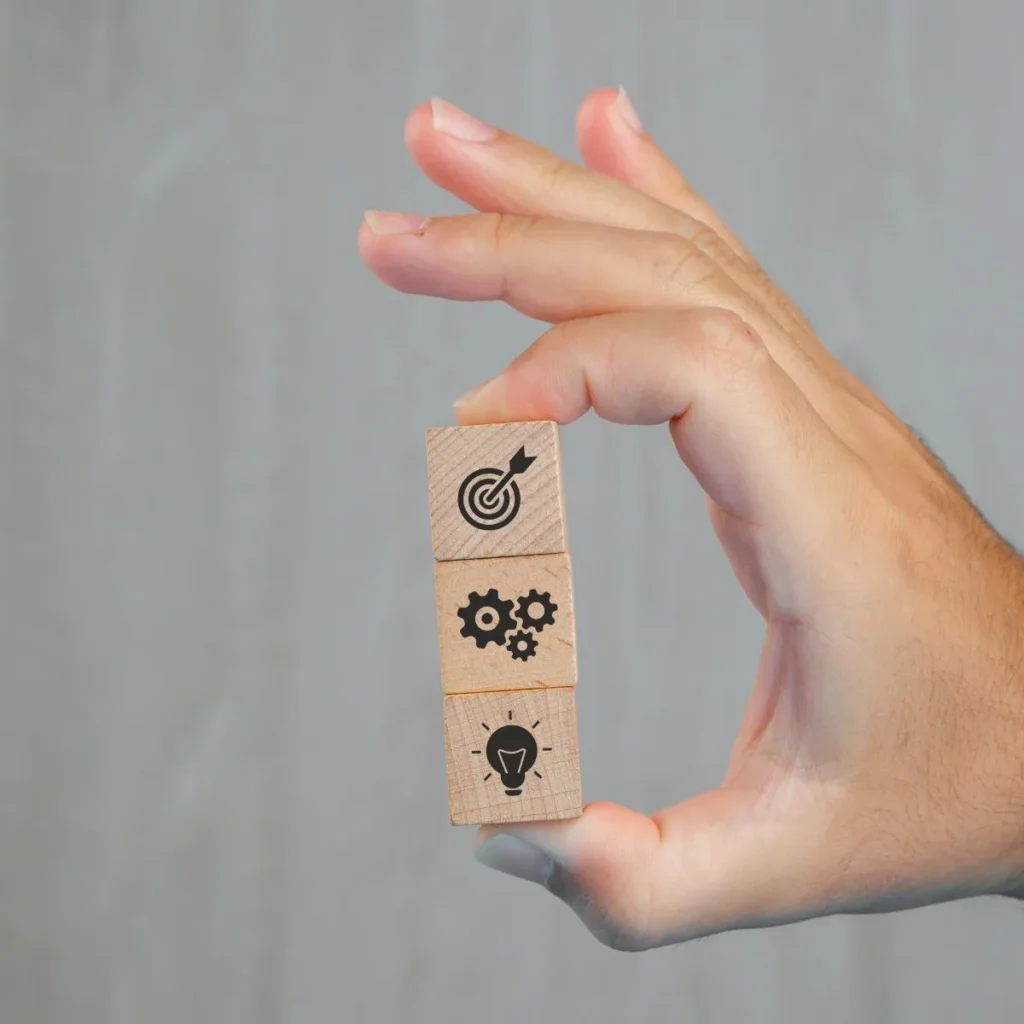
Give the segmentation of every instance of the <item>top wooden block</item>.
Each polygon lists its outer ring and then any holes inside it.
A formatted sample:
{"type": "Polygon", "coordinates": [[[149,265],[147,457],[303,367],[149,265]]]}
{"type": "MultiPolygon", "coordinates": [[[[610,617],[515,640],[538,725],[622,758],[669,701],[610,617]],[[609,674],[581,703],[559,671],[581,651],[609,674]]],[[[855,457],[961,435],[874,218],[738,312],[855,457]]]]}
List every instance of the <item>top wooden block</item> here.
{"type": "Polygon", "coordinates": [[[554,422],[530,422],[471,427],[433,428],[426,432],[429,502],[434,559],[441,561],[555,553],[566,550],[558,429],[554,422]]]}

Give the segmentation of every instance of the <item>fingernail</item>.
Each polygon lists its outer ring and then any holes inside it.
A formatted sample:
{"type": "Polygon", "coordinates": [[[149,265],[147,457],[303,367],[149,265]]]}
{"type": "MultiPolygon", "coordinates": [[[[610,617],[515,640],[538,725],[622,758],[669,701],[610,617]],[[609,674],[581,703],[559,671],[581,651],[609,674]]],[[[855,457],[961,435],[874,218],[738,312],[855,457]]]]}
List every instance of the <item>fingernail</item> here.
{"type": "Polygon", "coordinates": [[[369,210],[364,212],[364,219],[376,235],[392,235],[416,233],[423,233],[427,225],[429,219],[418,215],[390,211],[376,210],[369,210]]]}
{"type": "Polygon", "coordinates": [[[491,141],[499,134],[497,129],[473,117],[459,108],[440,98],[433,98],[431,102],[433,115],[433,127],[438,131],[463,141],[481,143],[491,141]]]}
{"type": "Polygon", "coordinates": [[[639,135],[644,134],[644,127],[634,106],[624,87],[620,85],[618,96],[613,104],[620,117],[633,132],[639,135]]]}
{"type": "Polygon", "coordinates": [[[502,833],[485,839],[476,849],[475,857],[481,864],[510,875],[546,886],[555,868],[555,861],[542,850],[511,835],[502,833]]]}
{"type": "Polygon", "coordinates": [[[498,391],[502,375],[498,375],[471,389],[455,400],[454,405],[456,410],[472,404],[476,404],[484,400],[492,398],[498,391]]]}

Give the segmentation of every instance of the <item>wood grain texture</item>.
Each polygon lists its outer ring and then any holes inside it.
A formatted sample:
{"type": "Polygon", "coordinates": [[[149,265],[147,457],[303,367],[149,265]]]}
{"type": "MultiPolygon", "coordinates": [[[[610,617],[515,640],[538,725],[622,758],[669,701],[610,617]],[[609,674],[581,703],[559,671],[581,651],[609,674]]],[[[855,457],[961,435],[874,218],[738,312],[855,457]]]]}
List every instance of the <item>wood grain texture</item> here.
{"type": "Polygon", "coordinates": [[[434,563],[442,687],[446,694],[526,688],[573,686],[577,683],[577,659],[570,559],[567,553],[558,554],[434,563]]]}
{"type": "Polygon", "coordinates": [[[430,517],[434,557],[437,561],[551,553],[566,550],[558,429],[552,422],[531,422],[473,427],[434,428],[427,431],[426,442],[430,517]],[[517,493],[518,511],[510,504],[507,515],[498,519],[501,505],[479,506],[479,502],[487,500],[488,483],[500,480],[519,448],[535,460],[505,487],[506,495],[517,493]],[[460,490],[470,474],[481,474],[470,481],[463,493],[463,507],[476,522],[493,526],[509,519],[501,528],[481,528],[468,520],[460,509],[460,490]]]}
{"type": "Polygon", "coordinates": [[[538,691],[506,691],[445,697],[445,729],[450,821],[457,825],[562,819],[580,816],[582,805],[574,690],[567,688],[538,691]],[[527,729],[536,745],[536,760],[522,765],[519,729],[527,729]],[[519,776],[502,775],[502,767],[515,769],[521,765],[526,770],[519,776]],[[501,753],[489,759],[488,743],[501,753]]]}

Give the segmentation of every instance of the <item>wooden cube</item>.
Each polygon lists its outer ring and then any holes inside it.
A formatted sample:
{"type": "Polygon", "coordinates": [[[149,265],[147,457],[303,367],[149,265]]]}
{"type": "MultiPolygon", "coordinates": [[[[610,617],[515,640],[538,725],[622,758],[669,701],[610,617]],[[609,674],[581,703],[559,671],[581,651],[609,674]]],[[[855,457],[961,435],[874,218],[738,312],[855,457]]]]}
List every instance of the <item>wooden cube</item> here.
{"type": "Polygon", "coordinates": [[[551,422],[530,422],[472,427],[435,428],[427,431],[429,506],[434,558],[440,561],[562,552],[566,547],[557,425],[551,422]]]}
{"type": "Polygon", "coordinates": [[[450,819],[453,824],[491,824],[578,817],[582,810],[574,689],[561,689],[506,691],[447,696],[444,711],[450,819]]]}
{"type": "Polygon", "coordinates": [[[578,682],[571,574],[569,554],[557,554],[434,563],[442,687],[445,693],[574,686],[578,682]]]}

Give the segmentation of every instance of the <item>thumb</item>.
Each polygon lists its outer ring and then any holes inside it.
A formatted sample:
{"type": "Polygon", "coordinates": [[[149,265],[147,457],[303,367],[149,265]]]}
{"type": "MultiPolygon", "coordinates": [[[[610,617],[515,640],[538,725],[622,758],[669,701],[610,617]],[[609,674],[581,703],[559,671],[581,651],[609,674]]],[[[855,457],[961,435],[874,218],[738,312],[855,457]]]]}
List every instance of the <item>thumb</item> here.
{"type": "Polygon", "coordinates": [[[820,912],[822,898],[815,877],[813,853],[818,848],[805,817],[796,828],[784,828],[759,811],[754,791],[725,788],[706,793],[651,817],[608,802],[589,804],[580,819],[506,827],[487,826],[481,829],[475,858],[486,866],[539,884],[568,904],[598,940],[615,949],[637,951],[738,928],[767,926],[798,920],[820,912]]]}

